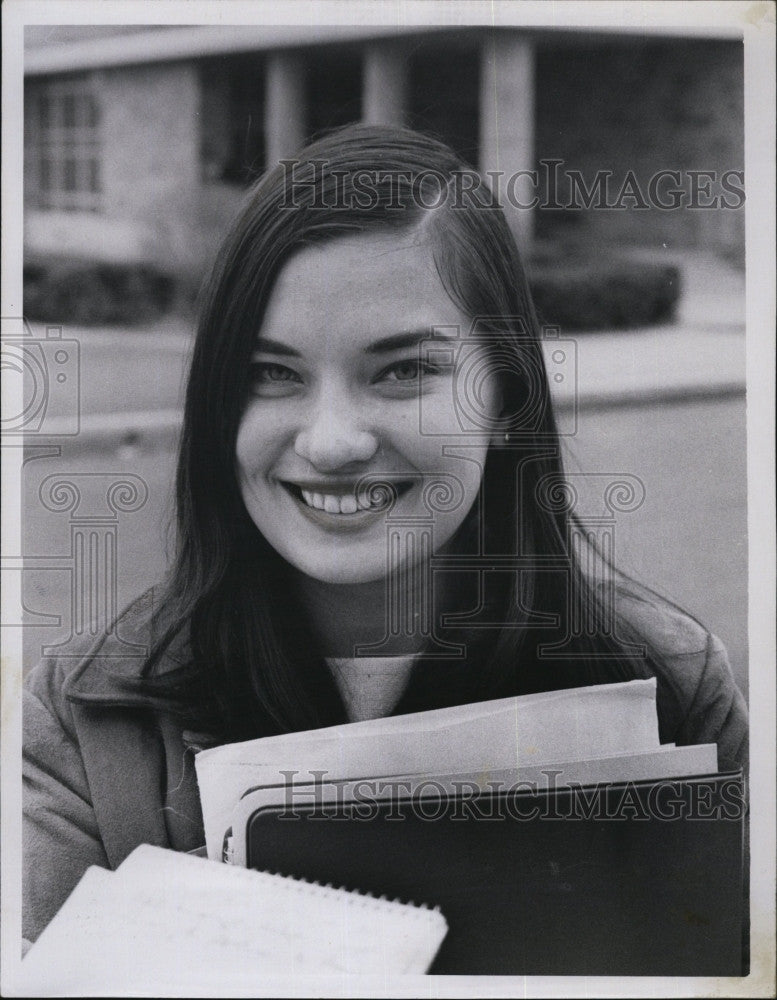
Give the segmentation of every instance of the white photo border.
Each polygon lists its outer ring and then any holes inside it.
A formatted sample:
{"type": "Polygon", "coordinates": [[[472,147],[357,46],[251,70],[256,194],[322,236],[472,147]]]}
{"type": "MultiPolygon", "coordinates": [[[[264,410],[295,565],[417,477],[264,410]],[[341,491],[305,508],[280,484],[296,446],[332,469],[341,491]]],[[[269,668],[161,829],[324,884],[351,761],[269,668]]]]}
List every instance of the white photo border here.
{"type": "MultiPolygon", "coordinates": [[[[747,300],[747,382],[750,696],[752,745],[750,776],[751,826],[751,971],[748,977],[723,979],[526,977],[399,977],[390,981],[361,977],[346,983],[308,977],[301,981],[269,976],[252,996],[317,996],[468,997],[773,996],[775,988],[775,507],[774,358],[775,300],[775,139],[775,2],[755,2],[577,2],[557,3],[472,0],[166,0],[8,0],[3,5],[2,316],[21,316],[23,31],[26,24],[331,24],[368,23],[386,26],[478,25],[573,26],[608,31],[634,30],[658,36],[681,31],[701,38],[712,32],[742,38],[745,50],[745,171],[748,193],[746,234],[747,300]]],[[[3,996],[20,995],[21,883],[21,628],[2,628],[2,915],[0,951],[3,996]]],[[[3,447],[3,552],[21,552],[21,448],[3,447]]],[[[18,583],[12,576],[2,581],[2,621],[16,621],[22,601],[18,583]]],[[[22,390],[3,373],[3,391],[12,395],[22,390]]]]}

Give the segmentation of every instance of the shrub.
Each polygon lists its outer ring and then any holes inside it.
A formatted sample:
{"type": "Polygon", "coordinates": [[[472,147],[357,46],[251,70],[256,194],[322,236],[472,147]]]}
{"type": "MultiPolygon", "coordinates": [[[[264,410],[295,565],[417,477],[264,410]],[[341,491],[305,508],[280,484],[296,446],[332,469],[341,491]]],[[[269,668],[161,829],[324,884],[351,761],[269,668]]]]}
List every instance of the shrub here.
{"type": "MultiPolygon", "coordinates": [[[[671,320],[679,296],[680,284],[678,270],[670,265],[601,259],[588,261],[576,255],[560,259],[552,254],[537,255],[529,261],[530,285],[541,321],[569,331],[636,327],[671,320]]],[[[89,326],[107,324],[135,325],[152,321],[174,306],[190,311],[194,297],[194,284],[167,274],[152,265],[100,263],[59,259],[28,263],[24,269],[24,314],[31,320],[89,326]]]]}
{"type": "Polygon", "coordinates": [[[616,328],[631,328],[672,320],[680,293],[680,278],[678,269],[674,266],[654,263],[622,262],[609,260],[552,262],[547,258],[538,258],[528,264],[530,283],[536,307],[542,322],[559,326],[564,330],[600,330],[616,328]]]}
{"type": "Polygon", "coordinates": [[[78,325],[116,324],[129,325],[144,323],[157,318],[171,307],[176,293],[176,283],[173,277],[150,265],[97,263],[72,260],[49,260],[25,265],[24,271],[24,313],[29,319],[78,325]]]}

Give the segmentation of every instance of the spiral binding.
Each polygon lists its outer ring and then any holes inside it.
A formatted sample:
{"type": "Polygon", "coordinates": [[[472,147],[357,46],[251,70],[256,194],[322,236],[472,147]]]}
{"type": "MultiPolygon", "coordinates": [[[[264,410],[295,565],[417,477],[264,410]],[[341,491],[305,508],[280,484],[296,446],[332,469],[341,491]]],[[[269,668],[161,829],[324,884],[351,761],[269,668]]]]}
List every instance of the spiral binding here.
{"type": "Polygon", "coordinates": [[[400,907],[406,912],[409,906],[416,913],[441,913],[439,905],[432,906],[425,903],[416,903],[412,900],[407,901],[397,898],[390,898],[384,894],[377,898],[372,892],[350,889],[343,885],[337,886],[330,882],[325,884],[299,876],[286,875],[281,872],[266,869],[258,872],[260,874],[283,878],[285,882],[290,883],[300,891],[314,890],[325,896],[343,892],[362,905],[371,905],[377,909],[381,906],[400,907]]]}

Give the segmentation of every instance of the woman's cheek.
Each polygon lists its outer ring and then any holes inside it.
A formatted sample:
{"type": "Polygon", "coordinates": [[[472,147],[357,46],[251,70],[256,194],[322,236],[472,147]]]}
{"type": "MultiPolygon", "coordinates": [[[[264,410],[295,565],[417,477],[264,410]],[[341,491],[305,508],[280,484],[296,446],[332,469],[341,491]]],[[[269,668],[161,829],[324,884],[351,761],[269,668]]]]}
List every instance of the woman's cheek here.
{"type": "Polygon", "coordinates": [[[250,478],[269,468],[282,446],[282,424],[276,419],[271,419],[265,414],[257,412],[262,407],[254,406],[247,411],[238,430],[235,451],[238,468],[244,478],[250,478]]]}
{"type": "Polygon", "coordinates": [[[257,421],[253,419],[249,413],[243,419],[239,427],[236,443],[236,456],[238,465],[244,472],[248,472],[256,456],[260,451],[260,436],[257,421]]]}
{"type": "Polygon", "coordinates": [[[460,435],[461,428],[454,399],[454,385],[451,378],[441,377],[429,383],[429,387],[412,401],[412,410],[417,433],[422,437],[455,437],[460,435]]]}

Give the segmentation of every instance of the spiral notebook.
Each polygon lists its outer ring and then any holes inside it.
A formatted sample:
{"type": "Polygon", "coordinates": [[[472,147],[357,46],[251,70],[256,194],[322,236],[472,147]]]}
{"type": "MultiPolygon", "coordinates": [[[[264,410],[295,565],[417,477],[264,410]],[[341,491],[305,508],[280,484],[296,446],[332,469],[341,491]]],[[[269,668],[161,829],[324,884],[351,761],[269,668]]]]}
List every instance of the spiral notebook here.
{"type": "Polygon", "coordinates": [[[128,994],[213,996],[255,987],[259,977],[278,975],[325,975],[423,973],[428,969],[447,931],[446,919],[437,910],[277,875],[229,866],[143,844],[114,872],[92,866],[24,959],[25,991],[37,995],[128,994]]]}

